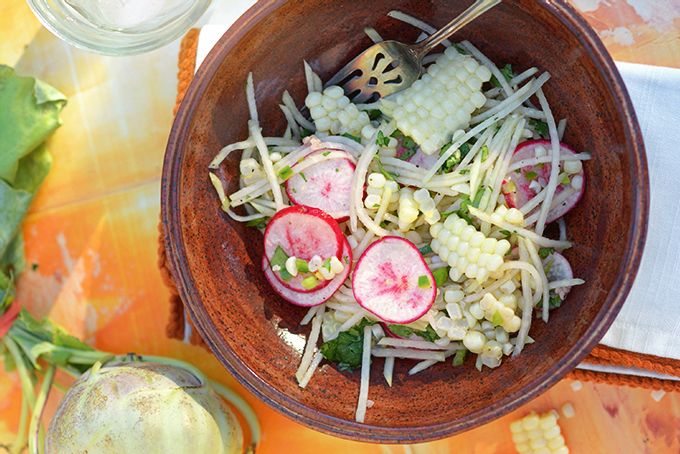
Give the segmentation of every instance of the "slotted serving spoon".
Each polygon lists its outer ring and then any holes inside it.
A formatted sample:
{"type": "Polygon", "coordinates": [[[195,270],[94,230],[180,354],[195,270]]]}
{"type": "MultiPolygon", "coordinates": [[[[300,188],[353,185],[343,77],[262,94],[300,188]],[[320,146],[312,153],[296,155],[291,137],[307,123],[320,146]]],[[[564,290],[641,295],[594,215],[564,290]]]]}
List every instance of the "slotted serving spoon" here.
{"type": "Polygon", "coordinates": [[[351,61],[327,82],[326,86],[339,85],[343,88],[347,96],[356,103],[367,102],[376,92],[380,98],[399,91],[408,87],[420,76],[422,67],[422,59],[427,54],[437,45],[494,6],[502,0],[476,0],[475,3],[448,24],[426,39],[414,45],[408,45],[395,41],[386,41],[375,44],[351,61]]]}

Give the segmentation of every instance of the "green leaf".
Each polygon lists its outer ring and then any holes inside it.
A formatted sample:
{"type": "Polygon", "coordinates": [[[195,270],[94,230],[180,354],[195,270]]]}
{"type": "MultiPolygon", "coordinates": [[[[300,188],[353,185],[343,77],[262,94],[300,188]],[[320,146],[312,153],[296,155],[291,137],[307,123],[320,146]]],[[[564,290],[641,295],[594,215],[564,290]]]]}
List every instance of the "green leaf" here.
{"type": "Polygon", "coordinates": [[[301,259],[297,259],[296,257],[296,265],[299,273],[300,272],[305,273],[309,272],[308,261],[301,259]]]}
{"type": "Polygon", "coordinates": [[[326,342],[321,346],[320,351],[324,357],[329,361],[338,363],[340,370],[353,370],[361,365],[363,352],[363,328],[368,325],[372,325],[374,323],[364,319],[359,323],[351,328],[347,331],[339,333],[338,337],[332,340],[326,342]]]}
{"type": "Polygon", "coordinates": [[[376,120],[381,117],[382,113],[379,109],[370,109],[366,111],[368,115],[370,120],[376,120]]]}
{"type": "Polygon", "coordinates": [[[250,227],[254,227],[261,230],[265,228],[266,226],[266,217],[255,219],[254,219],[247,222],[246,226],[250,227]]]}
{"type": "Polygon", "coordinates": [[[549,137],[549,129],[547,123],[543,122],[539,120],[529,120],[528,122],[530,126],[534,127],[535,131],[541,136],[545,138],[549,137]]]}
{"type": "Polygon", "coordinates": [[[300,134],[301,138],[305,138],[310,136],[313,135],[313,132],[305,128],[301,127],[300,130],[300,134]]]}
{"type": "Polygon", "coordinates": [[[426,330],[424,331],[414,331],[414,335],[415,334],[420,337],[429,342],[433,342],[439,339],[441,339],[440,338],[432,327],[428,323],[426,330]]]}
{"type": "Polygon", "coordinates": [[[428,244],[418,249],[421,254],[423,255],[433,252],[432,248],[431,250],[431,245],[429,242],[428,244]]]}
{"type": "MultiPolygon", "coordinates": [[[[508,82],[514,78],[514,76],[511,65],[510,64],[506,64],[503,68],[499,68],[501,73],[508,82]]],[[[501,87],[501,85],[497,78],[494,76],[491,77],[491,82],[497,87],[501,87]]]]}
{"type": "Polygon", "coordinates": [[[351,135],[352,134],[347,133],[343,133],[342,136],[353,140],[357,142],[357,143],[361,143],[361,139],[359,137],[351,135]]]}
{"type": "Polygon", "coordinates": [[[414,332],[413,328],[403,325],[394,324],[388,326],[388,330],[393,334],[404,338],[409,338],[413,333],[414,332]]]}
{"type": "Polygon", "coordinates": [[[431,284],[428,276],[424,275],[422,275],[418,277],[418,287],[422,289],[426,289],[431,287],[431,284]]]}
{"type": "Polygon", "coordinates": [[[438,288],[442,287],[445,283],[448,277],[449,269],[449,267],[442,267],[444,268],[439,268],[433,271],[432,273],[435,280],[436,285],[438,288]]]}
{"type": "Polygon", "coordinates": [[[402,160],[406,160],[411,158],[418,150],[418,144],[409,136],[403,136],[401,145],[405,150],[398,158],[402,160]]]}
{"type": "Polygon", "coordinates": [[[20,159],[32,151],[57,129],[61,122],[58,116],[66,102],[66,97],[50,86],[31,77],[18,77],[12,68],[4,65],[0,65],[0,177],[13,185],[20,159]]]}
{"type": "Polygon", "coordinates": [[[276,266],[279,267],[278,271],[280,274],[282,280],[286,281],[291,280],[293,276],[287,271],[285,264],[289,257],[281,247],[277,246],[270,262],[270,266],[272,269],[276,266]]]}
{"type": "Polygon", "coordinates": [[[386,147],[389,145],[390,139],[389,137],[385,137],[382,131],[378,131],[377,139],[375,143],[380,147],[386,147]]]}
{"type": "Polygon", "coordinates": [[[483,162],[488,158],[489,154],[489,150],[488,146],[484,145],[481,150],[481,161],[483,162]]]}

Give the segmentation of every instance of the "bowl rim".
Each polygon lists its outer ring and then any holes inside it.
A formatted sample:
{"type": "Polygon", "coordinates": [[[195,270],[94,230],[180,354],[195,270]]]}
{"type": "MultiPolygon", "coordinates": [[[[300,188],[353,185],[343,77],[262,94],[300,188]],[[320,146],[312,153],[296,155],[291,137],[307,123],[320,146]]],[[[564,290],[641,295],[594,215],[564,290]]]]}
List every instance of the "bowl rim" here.
{"type": "Polygon", "coordinates": [[[563,362],[553,367],[525,393],[516,393],[468,416],[465,421],[455,421],[414,428],[396,428],[359,423],[334,417],[314,410],[299,403],[284,395],[268,384],[242,363],[232,351],[218,351],[216,340],[219,336],[214,326],[204,322],[199,313],[208,316],[204,308],[191,304],[199,294],[187,265],[187,257],[181,241],[181,227],[175,215],[178,200],[169,188],[174,177],[180,175],[182,160],[181,149],[188,137],[196,106],[210,84],[221,63],[220,56],[232,49],[241,38],[272,12],[284,4],[286,0],[261,0],[242,15],[220,39],[202,63],[189,86],[181,103],[171,130],[164,161],[161,194],[161,221],[169,267],[186,310],[197,329],[215,356],[233,377],[250,392],[274,410],[307,427],[329,434],[356,441],[378,443],[409,443],[433,441],[454,435],[492,421],[524,405],[552,387],[576,367],[598,343],[618,314],[631,288],[641,260],[646,236],[649,207],[649,184],[645,150],[641,132],[633,106],[622,79],[610,55],[595,32],[581,15],[563,0],[535,0],[574,34],[584,47],[591,49],[594,60],[606,83],[606,89],[615,96],[619,113],[625,120],[623,141],[632,151],[631,159],[632,179],[638,183],[632,194],[630,242],[619,277],[615,284],[618,291],[611,293],[603,304],[611,309],[605,313],[600,312],[579,343],[570,349],[563,362]]]}

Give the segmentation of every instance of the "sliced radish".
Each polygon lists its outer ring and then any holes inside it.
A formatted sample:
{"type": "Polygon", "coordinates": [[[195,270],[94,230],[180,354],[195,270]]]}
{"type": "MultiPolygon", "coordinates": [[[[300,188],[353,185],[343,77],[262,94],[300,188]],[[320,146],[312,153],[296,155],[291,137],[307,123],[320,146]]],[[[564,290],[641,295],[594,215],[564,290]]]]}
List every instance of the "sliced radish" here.
{"type": "MultiPolygon", "coordinates": [[[[573,271],[569,262],[561,253],[555,251],[550,254],[544,259],[542,261],[543,266],[546,271],[546,275],[548,282],[573,279],[574,278],[573,271]]],[[[562,301],[566,299],[567,295],[572,288],[568,286],[566,287],[560,287],[554,290],[554,293],[559,296],[562,301]]],[[[551,295],[553,292],[551,289],[551,295]]]]}
{"type": "Polygon", "coordinates": [[[352,180],[355,167],[351,159],[351,155],[339,150],[323,149],[315,152],[304,159],[322,158],[324,154],[345,155],[345,158],[339,158],[323,159],[289,178],[285,183],[287,195],[294,204],[304,205],[321,209],[340,222],[347,219],[349,215],[349,204],[352,180]]]}
{"type": "Polygon", "coordinates": [[[432,274],[419,251],[411,242],[402,238],[387,236],[372,244],[361,256],[355,268],[352,280],[354,296],[360,305],[377,316],[382,320],[389,323],[405,324],[414,321],[426,313],[433,304],[436,294],[436,285],[432,274]]]}
{"type": "Polygon", "coordinates": [[[422,149],[409,138],[409,147],[404,147],[404,136],[400,134],[397,138],[398,142],[396,149],[397,157],[413,164],[423,169],[428,170],[434,165],[439,157],[439,153],[434,153],[430,155],[423,152],[422,149]]]}
{"type": "Polygon", "coordinates": [[[316,286],[313,291],[305,292],[299,292],[284,286],[276,275],[277,273],[273,272],[266,257],[263,255],[262,265],[265,276],[276,292],[286,300],[296,305],[308,307],[322,304],[330,298],[346,280],[350,273],[352,260],[352,253],[351,248],[346,238],[343,243],[343,247],[340,260],[345,266],[344,270],[338,274],[333,279],[326,281],[328,284],[322,287],[316,286]]]}
{"type": "MultiPolygon", "coordinates": [[[[503,193],[508,206],[520,209],[538,194],[540,190],[548,184],[552,166],[548,161],[541,166],[535,165],[529,165],[508,173],[502,187],[503,193]]],[[[572,182],[577,175],[581,178],[582,184],[573,194],[549,211],[546,222],[549,223],[563,216],[575,206],[580,199],[585,188],[585,174],[583,169],[578,173],[568,176],[572,182]]],[[[552,146],[549,140],[536,140],[521,143],[515,151],[511,161],[511,165],[520,161],[535,158],[537,149],[541,147],[549,153],[552,146]]],[[[560,144],[560,155],[575,154],[577,153],[564,144],[560,144]]],[[[572,187],[571,181],[570,184],[559,184],[556,189],[554,199],[566,189],[572,187]]],[[[535,211],[539,210],[540,206],[525,215],[526,218],[535,211]]],[[[560,162],[560,170],[562,170],[564,162],[560,162]]]]}
{"type": "MultiPolygon", "coordinates": [[[[273,258],[277,247],[281,247],[288,257],[294,256],[299,259],[309,261],[313,256],[318,255],[324,260],[333,256],[340,258],[345,238],[337,222],[325,212],[317,208],[300,205],[282,209],[270,220],[264,234],[264,245],[265,257],[269,262],[273,258]]],[[[304,292],[311,291],[302,286],[303,275],[299,275],[284,282],[279,272],[274,272],[282,285],[296,291],[304,292]]],[[[323,288],[329,281],[324,280],[319,283],[323,288]]]]}

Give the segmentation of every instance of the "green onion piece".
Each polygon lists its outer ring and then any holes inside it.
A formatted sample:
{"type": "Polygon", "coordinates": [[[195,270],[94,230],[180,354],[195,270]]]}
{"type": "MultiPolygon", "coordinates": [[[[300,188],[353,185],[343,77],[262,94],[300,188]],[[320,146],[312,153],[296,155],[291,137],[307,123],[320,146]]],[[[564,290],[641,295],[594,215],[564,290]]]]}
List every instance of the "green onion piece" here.
{"type": "Polygon", "coordinates": [[[303,179],[306,183],[308,182],[303,172],[300,172],[299,174],[303,179]]]}
{"type": "Polygon", "coordinates": [[[319,283],[316,277],[314,276],[310,276],[301,282],[302,286],[309,290],[313,289],[319,285],[319,283]]]}
{"type": "Polygon", "coordinates": [[[529,181],[535,180],[538,176],[536,172],[532,171],[529,171],[525,173],[525,178],[529,181]]]}
{"type": "Polygon", "coordinates": [[[463,365],[465,359],[468,353],[468,350],[464,349],[460,349],[462,350],[457,350],[454,356],[452,365],[454,366],[454,367],[463,365]]]}
{"type": "Polygon", "coordinates": [[[430,288],[431,284],[429,279],[427,275],[423,275],[418,277],[418,287],[424,289],[430,288]]]}
{"type": "Polygon", "coordinates": [[[293,174],[293,172],[290,166],[285,167],[279,171],[279,177],[284,181],[288,180],[293,174]]]}
{"type": "Polygon", "coordinates": [[[322,154],[324,157],[329,155],[330,153],[330,151],[326,151],[328,152],[323,152],[322,154]]]}
{"type": "Polygon", "coordinates": [[[327,258],[321,266],[329,271],[330,271],[331,265],[330,266],[331,257],[327,258]]]}
{"type": "Polygon", "coordinates": [[[489,154],[489,150],[488,146],[484,145],[481,151],[481,161],[483,162],[488,158],[489,154]]]}
{"type": "Polygon", "coordinates": [[[564,185],[569,185],[571,182],[568,175],[566,174],[565,174],[560,183],[564,185]]]}
{"type": "Polygon", "coordinates": [[[305,273],[309,272],[308,261],[301,259],[296,259],[296,265],[299,272],[305,273]]]}
{"type": "Polygon", "coordinates": [[[498,326],[502,324],[503,322],[503,320],[499,312],[500,311],[495,311],[493,315],[492,321],[494,325],[494,326],[498,326]]]}
{"type": "Polygon", "coordinates": [[[414,330],[410,327],[403,325],[398,325],[394,324],[396,325],[390,325],[388,326],[388,330],[395,335],[405,338],[409,338],[413,333],[414,330]]]}
{"type": "Polygon", "coordinates": [[[377,139],[375,143],[379,146],[383,147],[387,147],[388,146],[390,141],[389,137],[384,136],[382,131],[378,131],[377,139]]]}
{"type": "Polygon", "coordinates": [[[508,181],[504,186],[503,190],[507,193],[517,192],[517,187],[514,181],[508,181]]]}
{"type": "Polygon", "coordinates": [[[433,276],[437,287],[442,287],[445,283],[448,277],[449,267],[445,267],[432,271],[433,276]]]}
{"type": "Polygon", "coordinates": [[[555,252],[555,249],[553,248],[539,248],[538,253],[541,259],[546,259],[547,257],[555,252]]]}
{"type": "Polygon", "coordinates": [[[432,248],[431,250],[431,245],[429,242],[428,244],[420,248],[419,251],[422,255],[433,252],[432,248]]]}

